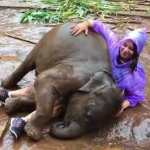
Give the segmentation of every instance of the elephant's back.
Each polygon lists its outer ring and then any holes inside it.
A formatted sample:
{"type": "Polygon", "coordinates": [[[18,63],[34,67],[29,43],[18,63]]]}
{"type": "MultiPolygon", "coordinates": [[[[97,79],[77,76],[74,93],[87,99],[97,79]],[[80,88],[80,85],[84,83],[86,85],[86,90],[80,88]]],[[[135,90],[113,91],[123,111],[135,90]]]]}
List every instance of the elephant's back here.
{"type": "Polygon", "coordinates": [[[104,41],[103,37],[91,31],[90,30],[88,36],[85,36],[83,32],[78,36],[76,37],[71,35],[70,31],[70,27],[74,24],[70,23],[67,23],[56,27],[46,34],[40,42],[40,48],[37,55],[36,67],[41,66],[40,70],[43,70],[54,66],[61,63],[66,63],[72,65],[78,65],[78,64],[82,66],[89,67],[89,69],[104,68],[110,68],[110,64],[108,56],[108,52],[105,40],[104,41]]]}
{"type": "MultiPolygon", "coordinates": [[[[69,23],[62,25],[59,29],[56,36],[57,40],[57,41],[61,42],[58,44],[63,45],[63,49],[68,52],[69,55],[68,56],[72,56],[72,58],[74,58],[78,61],[88,61],[86,60],[91,61],[108,61],[108,53],[106,43],[102,36],[101,36],[90,30],[88,36],[87,36],[83,33],[82,33],[77,36],[72,36],[70,32],[70,27],[74,24],[70,23],[69,23]]],[[[71,57],[67,57],[69,58],[71,57]]]]}

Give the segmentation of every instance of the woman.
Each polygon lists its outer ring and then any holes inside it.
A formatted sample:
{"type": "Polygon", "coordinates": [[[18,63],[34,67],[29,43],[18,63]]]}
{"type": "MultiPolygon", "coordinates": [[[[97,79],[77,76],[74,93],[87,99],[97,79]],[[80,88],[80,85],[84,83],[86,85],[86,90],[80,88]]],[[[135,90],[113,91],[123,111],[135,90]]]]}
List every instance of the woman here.
{"type": "Polygon", "coordinates": [[[137,29],[128,33],[129,34],[125,35],[123,39],[119,40],[117,38],[115,34],[104,24],[101,21],[97,20],[88,20],[75,25],[71,28],[71,31],[72,35],[76,36],[80,34],[81,32],[85,32],[86,35],[88,35],[88,29],[90,28],[95,32],[103,36],[107,44],[110,57],[112,66],[112,74],[117,86],[117,87],[121,89],[123,93],[123,97],[122,108],[118,115],[122,113],[126,108],[130,107],[134,107],[138,104],[142,102],[144,99],[144,90],[146,81],[145,80],[145,75],[144,70],[140,63],[138,62],[139,56],[142,51],[147,40],[147,35],[145,29],[137,29]]]}

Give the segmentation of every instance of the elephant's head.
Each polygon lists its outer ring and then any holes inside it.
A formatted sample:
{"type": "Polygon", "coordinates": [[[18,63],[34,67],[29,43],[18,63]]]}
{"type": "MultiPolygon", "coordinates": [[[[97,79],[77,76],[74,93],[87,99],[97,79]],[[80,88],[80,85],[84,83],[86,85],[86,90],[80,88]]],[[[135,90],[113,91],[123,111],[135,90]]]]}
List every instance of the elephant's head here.
{"type": "Polygon", "coordinates": [[[80,136],[90,130],[102,124],[105,124],[108,119],[113,117],[119,110],[121,106],[121,94],[120,90],[117,89],[114,82],[111,77],[107,72],[98,72],[81,88],[80,88],[79,92],[75,93],[70,99],[64,121],[58,122],[53,125],[51,132],[52,135],[58,138],[68,139],[73,138],[80,136]]]}

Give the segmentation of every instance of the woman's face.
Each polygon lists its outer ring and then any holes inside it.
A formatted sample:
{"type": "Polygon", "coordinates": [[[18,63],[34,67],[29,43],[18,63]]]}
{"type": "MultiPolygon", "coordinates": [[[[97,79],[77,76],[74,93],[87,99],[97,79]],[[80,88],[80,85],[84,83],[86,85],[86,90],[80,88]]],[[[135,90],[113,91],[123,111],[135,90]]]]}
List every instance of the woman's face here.
{"type": "Polygon", "coordinates": [[[127,40],[121,45],[120,50],[120,58],[123,60],[127,61],[132,59],[134,54],[135,48],[133,42],[131,40],[127,40]]]}

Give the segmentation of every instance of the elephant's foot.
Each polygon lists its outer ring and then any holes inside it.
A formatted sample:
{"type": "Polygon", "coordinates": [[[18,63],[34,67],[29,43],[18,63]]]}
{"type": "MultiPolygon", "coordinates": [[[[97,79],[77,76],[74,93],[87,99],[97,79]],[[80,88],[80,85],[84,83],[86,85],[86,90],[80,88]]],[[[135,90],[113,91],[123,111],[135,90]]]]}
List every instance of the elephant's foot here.
{"type": "Polygon", "coordinates": [[[8,78],[4,80],[3,79],[1,83],[2,87],[7,88],[5,89],[9,89],[13,87],[16,87],[16,83],[13,82],[15,81],[8,79],[10,78],[8,78]]]}
{"type": "Polygon", "coordinates": [[[33,123],[28,122],[25,127],[25,131],[28,136],[33,140],[37,141],[41,139],[42,137],[42,132],[40,128],[36,127],[33,125],[31,124],[33,123]]]}

